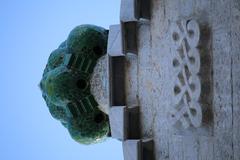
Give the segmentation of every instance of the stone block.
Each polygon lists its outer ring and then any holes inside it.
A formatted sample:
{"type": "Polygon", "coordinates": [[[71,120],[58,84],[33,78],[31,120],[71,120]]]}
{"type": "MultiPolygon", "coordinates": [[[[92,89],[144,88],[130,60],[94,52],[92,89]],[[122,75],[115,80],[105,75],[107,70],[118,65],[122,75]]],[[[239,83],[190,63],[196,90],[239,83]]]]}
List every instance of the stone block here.
{"type": "Polygon", "coordinates": [[[129,108],[125,106],[112,106],[110,109],[110,115],[109,113],[110,121],[111,133],[112,137],[120,140],[131,139],[139,139],[140,137],[140,124],[139,109],[138,105],[137,107],[129,107],[129,108]]]}
{"type": "Polygon", "coordinates": [[[135,139],[133,140],[127,140],[123,142],[123,148],[124,160],[154,160],[154,153],[153,140],[151,139],[135,139]]]}
{"type": "Polygon", "coordinates": [[[138,21],[139,15],[139,10],[137,2],[139,1],[135,0],[123,0],[121,1],[120,16],[120,20],[123,22],[125,22],[138,21]]]}
{"type": "Polygon", "coordinates": [[[123,148],[124,160],[141,160],[141,140],[126,140],[128,141],[124,141],[123,144],[123,148]]]}
{"type": "Polygon", "coordinates": [[[123,0],[121,1],[120,18],[121,22],[130,22],[137,21],[141,18],[148,19],[150,19],[150,1],[148,0],[123,0]]]}
{"type": "Polygon", "coordinates": [[[112,106],[110,109],[109,117],[110,121],[111,134],[113,138],[115,138],[119,140],[125,140],[127,137],[128,128],[127,125],[128,120],[127,111],[127,107],[125,106],[112,106]]]}
{"type": "Polygon", "coordinates": [[[109,31],[108,43],[107,50],[108,55],[113,56],[121,56],[123,55],[122,50],[122,40],[121,25],[111,25],[109,31]]]}

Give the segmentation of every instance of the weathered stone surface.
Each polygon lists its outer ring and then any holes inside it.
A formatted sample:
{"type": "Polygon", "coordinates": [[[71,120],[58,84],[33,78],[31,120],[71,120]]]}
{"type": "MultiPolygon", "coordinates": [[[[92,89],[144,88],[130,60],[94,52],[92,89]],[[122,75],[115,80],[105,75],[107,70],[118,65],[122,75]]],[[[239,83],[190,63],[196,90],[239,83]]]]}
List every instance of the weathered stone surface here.
{"type": "MultiPolygon", "coordinates": [[[[91,85],[91,92],[94,96],[99,105],[98,108],[99,108],[104,112],[109,115],[109,109],[110,105],[109,101],[110,97],[109,92],[109,83],[108,74],[109,76],[108,69],[108,56],[106,55],[99,59],[94,69],[93,75],[92,75],[90,83],[91,85]]],[[[125,79],[124,79],[126,87],[125,86],[126,102],[127,106],[138,106],[138,101],[137,96],[138,98],[137,91],[138,86],[137,75],[137,56],[134,54],[130,54],[130,53],[125,56],[125,79]]],[[[123,89],[121,88],[119,87],[119,89],[123,89]]]]}
{"type": "Polygon", "coordinates": [[[107,114],[109,114],[109,89],[108,70],[108,66],[107,64],[108,58],[107,54],[99,59],[94,69],[91,79],[90,83],[91,85],[91,92],[98,103],[99,104],[98,108],[102,111],[107,114]]]}
{"type": "Polygon", "coordinates": [[[151,22],[139,22],[137,27],[138,33],[138,48],[138,100],[141,112],[142,128],[142,135],[145,137],[153,137],[155,144],[155,155],[157,160],[182,159],[200,160],[204,159],[211,160],[239,160],[239,142],[240,130],[238,114],[240,114],[239,103],[240,78],[239,63],[240,37],[239,33],[240,25],[239,21],[240,13],[240,6],[238,0],[188,0],[184,1],[180,0],[152,0],[151,22]],[[175,82],[176,76],[174,76],[173,59],[176,49],[173,47],[171,30],[174,23],[184,19],[191,20],[196,20],[200,27],[200,39],[198,48],[200,57],[200,71],[198,75],[201,83],[201,93],[199,99],[199,103],[202,110],[202,123],[199,127],[191,125],[189,128],[173,125],[168,117],[174,102],[171,89],[175,82]]]}
{"type": "Polygon", "coordinates": [[[232,110],[233,105],[232,98],[232,64],[231,45],[232,41],[231,34],[231,2],[227,0],[224,0],[219,3],[215,3],[212,7],[213,17],[212,22],[212,27],[213,35],[212,39],[213,47],[213,78],[214,82],[213,85],[214,91],[213,95],[214,119],[214,139],[215,137],[214,146],[214,160],[224,160],[222,159],[230,160],[234,160],[233,143],[233,114],[232,110]],[[217,16],[219,18],[213,18],[217,16]]]}

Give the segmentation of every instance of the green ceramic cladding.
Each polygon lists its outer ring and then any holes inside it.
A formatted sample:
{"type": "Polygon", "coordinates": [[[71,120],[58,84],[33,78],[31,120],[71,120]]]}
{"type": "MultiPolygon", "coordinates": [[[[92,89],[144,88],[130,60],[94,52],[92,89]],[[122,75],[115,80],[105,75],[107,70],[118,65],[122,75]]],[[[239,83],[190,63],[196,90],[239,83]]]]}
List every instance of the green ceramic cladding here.
{"type": "Polygon", "coordinates": [[[80,25],[71,31],[67,40],[62,43],[59,47],[51,53],[44,71],[40,86],[42,93],[50,112],[53,117],[61,122],[68,130],[73,139],[83,144],[92,144],[104,140],[110,132],[108,116],[98,109],[98,104],[90,91],[90,79],[98,59],[106,53],[108,33],[108,30],[94,25],[80,25]]]}

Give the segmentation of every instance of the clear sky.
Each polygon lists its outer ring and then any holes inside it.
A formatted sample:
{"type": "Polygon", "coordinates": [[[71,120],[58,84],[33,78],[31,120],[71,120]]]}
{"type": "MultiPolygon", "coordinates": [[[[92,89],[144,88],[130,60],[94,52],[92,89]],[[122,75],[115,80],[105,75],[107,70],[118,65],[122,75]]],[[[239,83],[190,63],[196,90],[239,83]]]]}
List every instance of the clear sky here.
{"type": "Polygon", "coordinates": [[[119,23],[119,16],[120,0],[30,0],[0,0],[0,53],[1,57],[0,68],[0,87],[1,91],[0,102],[0,159],[3,160],[95,160],[123,160],[121,143],[115,140],[111,139],[103,143],[90,146],[80,145],[71,139],[66,129],[57,121],[52,118],[42,98],[38,86],[41,76],[49,55],[51,51],[58,47],[59,44],[66,39],[69,32],[76,26],[80,24],[94,24],[108,28],[110,24],[115,24],[119,23]]]}

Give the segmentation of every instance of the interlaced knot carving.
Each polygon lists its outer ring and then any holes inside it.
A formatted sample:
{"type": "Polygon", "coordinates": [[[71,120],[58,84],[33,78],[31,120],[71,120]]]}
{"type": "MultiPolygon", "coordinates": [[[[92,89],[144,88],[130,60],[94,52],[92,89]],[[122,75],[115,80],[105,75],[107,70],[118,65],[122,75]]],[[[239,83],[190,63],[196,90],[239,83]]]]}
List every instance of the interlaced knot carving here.
{"type": "Polygon", "coordinates": [[[173,87],[173,93],[174,97],[173,104],[173,108],[171,112],[171,117],[173,125],[174,124],[180,121],[184,128],[188,128],[191,125],[195,127],[200,127],[202,120],[202,109],[199,100],[200,95],[201,91],[201,83],[198,74],[200,70],[200,56],[198,47],[200,38],[200,31],[198,23],[194,20],[182,20],[181,22],[177,23],[173,28],[172,34],[173,44],[175,48],[175,54],[173,59],[174,77],[177,77],[173,87]]]}

